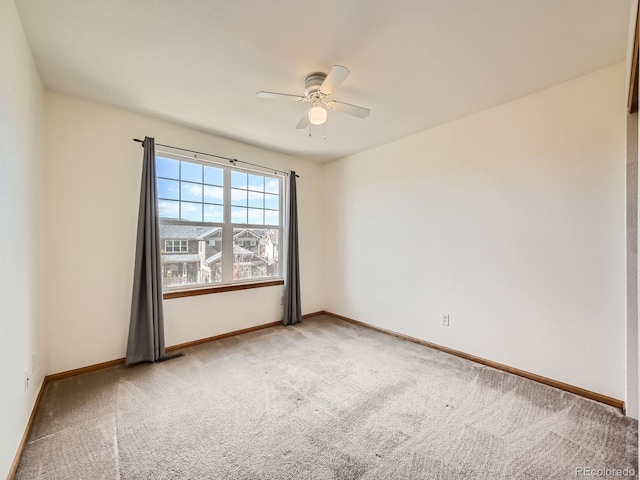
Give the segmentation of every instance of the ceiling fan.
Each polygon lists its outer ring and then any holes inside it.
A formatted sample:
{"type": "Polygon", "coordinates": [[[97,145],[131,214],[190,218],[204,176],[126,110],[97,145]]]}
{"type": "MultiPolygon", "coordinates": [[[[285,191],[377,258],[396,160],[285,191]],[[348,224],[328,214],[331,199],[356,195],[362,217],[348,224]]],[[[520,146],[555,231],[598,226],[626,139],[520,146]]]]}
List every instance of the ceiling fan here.
{"type": "Polygon", "coordinates": [[[292,100],[294,101],[311,103],[311,107],[307,109],[296,126],[297,129],[305,129],[309,124],[322,125],[327,121],[327,109],[351,115],[360,118],[366,118],[370,113],[369,109],[339,101],[328,99],[337,87],[349,76],[350,72],[346,67],[339,65],[334,65],[328,75],[322,72],[315,72],[306,76],[304,83],[304,96],[261,91],[256,94],[259,98],[292,100]]]}

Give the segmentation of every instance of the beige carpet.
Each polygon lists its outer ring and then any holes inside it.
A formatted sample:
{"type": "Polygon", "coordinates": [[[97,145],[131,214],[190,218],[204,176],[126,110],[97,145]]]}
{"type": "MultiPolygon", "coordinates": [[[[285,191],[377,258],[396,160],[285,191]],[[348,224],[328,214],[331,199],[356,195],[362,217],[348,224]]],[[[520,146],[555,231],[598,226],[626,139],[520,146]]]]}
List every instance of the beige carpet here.
{"type": "Polygon", "coordinates": [[[620,414],[616,409],[411,343],[327,317],[316,317],[294,327],[276,327],[187,349],[185,357],[158,364],[113,368],[48,384],[17,474],[16,479],[215,479],[280,480],[289,479],[581,479],[575,468],[610,469],[637,468],[637,422],[620,414]]]}

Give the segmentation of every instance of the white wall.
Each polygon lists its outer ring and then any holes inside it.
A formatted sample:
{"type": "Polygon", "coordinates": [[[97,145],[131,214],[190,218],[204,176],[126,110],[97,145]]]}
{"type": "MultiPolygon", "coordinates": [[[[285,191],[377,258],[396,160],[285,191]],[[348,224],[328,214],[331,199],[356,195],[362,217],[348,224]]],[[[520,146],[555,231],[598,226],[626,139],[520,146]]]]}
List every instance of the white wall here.
{"type": "Polygon", "coordinates": [[[625,396],[625,68],[620,64],[392,143],[328,164],[325,173],[326,217],[331,223],[326,230],[326,310],[624,400],[625,396]],[[441,313],[450,313],[451,327],[440,327],[441,313]]]}
{"type": "MultiPolygon", "coordinates": [[[[300,176],[298,180],[303,314],[324,308],[321,271],[322,267],[322,165],[239,143],[140,115],[58,94],[47,92],[45,96],[46,120],[47,245],[46,250],[50,366],[49,374],[123,357],[125,353],[129,320],[142,154],[142,147],[131,139],[153,136],[157,142],[227,156],[284,170],[296,170],[300,176]]],[[[165,301],[166,345],[172,345],[282,319],[280,300],[284,288],[278,286],[170,300],[165,301]]]]}
{"type": "Polygon", "coordinates": [[[7,475],[25,428],[43,378],[46,362],[41,296],[43,263],[42,246],[44,242],[42,223],[42,142],[43,90],[14,5],[13,0],[0,0],[0,245],[0,313],[0,350],[4,359],[0,362],[0,478],[7,475]],[[30,388],[24,392],[24,371],[30,376],[30,388]],[[36,365],[32,363],[32,354],[36,354],[36,365]]]}

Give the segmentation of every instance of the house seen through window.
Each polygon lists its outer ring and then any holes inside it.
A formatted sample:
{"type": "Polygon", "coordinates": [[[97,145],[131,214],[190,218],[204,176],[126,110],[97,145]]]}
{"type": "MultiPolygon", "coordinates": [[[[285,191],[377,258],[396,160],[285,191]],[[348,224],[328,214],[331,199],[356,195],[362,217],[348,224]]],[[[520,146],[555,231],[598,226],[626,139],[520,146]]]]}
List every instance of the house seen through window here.
{"type": "Polygon", "coordinates": [[[166,289],[222,284],[281,277],[279,262],[282,233],[281,203],[283,182],[281,177],[241,169],[234,166],[223,166],[161,156],[156,156],[159,220],[163,286],[166,289]]]}

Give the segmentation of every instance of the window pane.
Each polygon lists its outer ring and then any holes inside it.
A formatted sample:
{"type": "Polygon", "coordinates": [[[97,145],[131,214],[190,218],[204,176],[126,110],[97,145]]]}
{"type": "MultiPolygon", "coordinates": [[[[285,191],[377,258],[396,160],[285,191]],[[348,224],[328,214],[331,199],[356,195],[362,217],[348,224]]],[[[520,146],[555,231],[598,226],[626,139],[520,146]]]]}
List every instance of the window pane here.
{"type": "Polygon", "coordinates": [[[157,181],[158,191],[158,198],[168,199],[179,200],[179,182],[174,180],[168,180],[159,178],[157,181]]]}
{"type": "Polygon", "coordinates": [[[249,207],[260,208],[264,208],[264,194],[262,193],[255,192],[249,191],[248,194],[249,200],[248,198],[248,203],[249,207]]]}
{"type": "Polygon", "coordinates": [[[193,183],[184,182],[180,182],[181,186],[181,200],[184,201],[202,202],[202,185],[193,183]]]}
{"type": "Polygon", "coordinates": [[[267,210],[265,210],[265,222],[263,222],[267,225],[279,225],[279,212],[275,211],[267,210]]]}
{"type": "Polygon", "coordinates": [[[236,206],[247,206],[247,190],[231,189],[231,205],[236,206]]]}
{"type": "Polygon", "coordinates": [[[222,223],[224,220],[223,207],[218,205],[212,205],[204,204],[204,222],[211,222],[222,223]]]}
{"type": "Polygon", "coordinates": [[[202,165],[183,161],[179,163],[181,163],[181,180],[202,183],[202,172],[203,168],[202,165]]]}
{"type": "Polygon", "coordinates": [[[204,166],[204,183],[208,184],[213,185],[223,186],[223,168],[217,168],[208,166],[204,166]]]}
{"type": "Polygon", "coordinates": [[[203,222],[202,208],[202,204],[200,203],[181,202],[181,220],[199,222],[203,222]]]}
{"type": "Polygon", "coordinates": [[[248,208],[248,223],[251,224],[263,224],[263,218],[264,218],[263,214],[264,210],[260,209],[254,209],[250,208],[249,210],[248,208]]]}
{"type": "Polygon", "coordinates": [[[205,185],[204,188],[204,201],[210,203],[223,204],[223,195],[224,189],[221,187],[216,187],[205,185]]]}
{"type": "Polygon", "coordinates": [[[251,190],[260,191],[260,192],[264,191],[264,177],[262,176],[249,174],[248,177],[248,188],[251,190]]]}
{"type": "Polygon", "coordinates": [[[274,277],[279,275],[278,254],[278,231],[269,229],[250,229],[234,228],[233,262],[233,280],[247,280],[252,279],[274,277]]]}
{"type": "Polygon", "coordinates": [[[231,186],[237,188],[241,188],[246,189],[247,187],[247,174],[245,173],[240,172],[236,171],[232,171],[231,174],[231,186]]]}
{"type": "Polygon", "coordinates": [[[279,179],[270,177],[266,177],[265,186],[265,191],[268,193],[272,193],[279,194],[279,179]]]}
{"type": "Polygon", "coordinates": [[[271,209],[274,210],[279,210],[280,205],[279,204],[279,197],[278,195],[274,195],[266,194],[265,197],[265,208],[271,209]]]}
{"type": "Polygon", "coordinates": [[[162,177],[175,179],[179,179],[179,169],[180,163],[179,161],[162,157],[156,157],[156,174],[158,177],[162,177]]]}
{"type": "Polygon", "coordinates": [[[175,219],[179,219],[179,202],[176,201],[160,200],[158,202],[159,218],[175,219]]]}
{"type": "Polygon", "coordinates": [[[247,223],[247,210],[246,208],[236,207],[232,207],[231,210],[231,219],[232,223],[247,223]]]}

